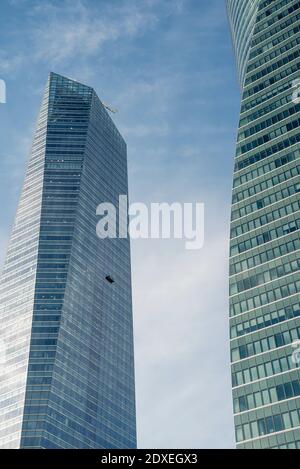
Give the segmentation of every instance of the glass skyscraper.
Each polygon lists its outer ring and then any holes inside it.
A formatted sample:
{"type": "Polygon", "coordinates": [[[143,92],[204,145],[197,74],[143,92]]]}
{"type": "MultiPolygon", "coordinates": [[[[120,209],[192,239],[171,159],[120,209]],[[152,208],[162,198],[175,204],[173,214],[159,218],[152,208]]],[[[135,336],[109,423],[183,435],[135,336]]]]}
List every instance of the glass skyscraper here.
{"type": "Polygon", "coordinates": [[[97,217],[96,208],[102,202],[109,202],[119,208],[119,196],[128,194],[126,144],[94,90],[73,80],[51,73],[48,80],[38,120],[24,183],[10,240],[0,284],[0,339],[1,343],[0,384],[0,448],[136,448],[136,431],[130,247],[129,238],[99,239],[96,234],[97,217]]]}
{"type": "Polygon", "coordinates": [[[300,76],[300,2],[293,0],[227,0],[228,13],[232,32],[242,93],[241,111],[237,141],[233,186],[231,221],[230,266],[230,327],[233,397],[237,448],[277,448],[284,449],[300,448],[300,364],[293,353],[300,337],[300,177],[300,107],[295,90],[295,82],[300,76]]]}

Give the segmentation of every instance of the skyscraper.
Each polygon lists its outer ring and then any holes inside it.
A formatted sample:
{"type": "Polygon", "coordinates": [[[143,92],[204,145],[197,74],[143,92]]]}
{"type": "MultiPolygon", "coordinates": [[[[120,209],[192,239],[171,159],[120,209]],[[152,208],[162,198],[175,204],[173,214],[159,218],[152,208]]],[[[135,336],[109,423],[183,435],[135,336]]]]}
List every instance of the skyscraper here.
{"type": "Polygon", "coordinates": [[[242,93],[242,100],[235,161],[232,202],[230,257],[230,327],[233,395],[237,448],[300,448],[300,365],[295,354],[300,333],[300,211],[300,106],[295,93],[295,82],[300,76],[300,2],[293,0],[227,0],[228,13],[231,26],[242,93]]]}
{"type": "Polygon", "coordinates": [[[38,120],[25,178],[0,283],[0,337],[2,354],[0,367],[0,448],[136,448],[136,432],[130,246],[128,239],[99,239],[96,234],[96,207],[102,202],[111,202],[118,208],[119,194],[128,194],[126,144],[93,89],[70,79],[51,73],[48,80],[38,120]]]}

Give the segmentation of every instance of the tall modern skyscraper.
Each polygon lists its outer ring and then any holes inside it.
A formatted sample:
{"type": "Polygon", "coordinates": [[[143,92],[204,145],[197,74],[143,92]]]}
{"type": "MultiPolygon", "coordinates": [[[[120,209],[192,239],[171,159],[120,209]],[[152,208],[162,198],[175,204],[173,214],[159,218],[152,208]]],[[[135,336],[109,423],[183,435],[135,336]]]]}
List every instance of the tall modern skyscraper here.
{"type": "Polygon", "coordinates": [[[126,144],[93,89],[70,79],[51,73],[48,80],[37,125],[24,183],[11,236],[0,284],[0,337],[2,353],[0,367],[0,448],[136,448],[136,427],[130,253],[129,239],[99,239],[96,234],[96,207],[102,202],[111,202],[118,208],[119,195],[128,193],[126,144]]]}
{"type": "Polygon", "coordinates": [[[300,2],[296,0],[227,0],[228,13],[231,26],[242,93],[242,100],[234,171],[231,224],[230,267],[230,326],[233,396],[237,447],[246,449],[257,448],[300,448],[300,365],[293,354],[295,343],[300,337],[300,182],[300,102],[296,98],[295,80],[300,78],[300,2]]]}

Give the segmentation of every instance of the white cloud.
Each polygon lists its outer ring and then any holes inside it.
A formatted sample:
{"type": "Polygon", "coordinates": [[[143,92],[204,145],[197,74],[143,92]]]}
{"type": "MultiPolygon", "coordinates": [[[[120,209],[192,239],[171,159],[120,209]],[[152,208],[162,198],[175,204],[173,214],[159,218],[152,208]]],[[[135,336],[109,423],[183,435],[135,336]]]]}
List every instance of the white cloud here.
{"type": "Polygon", "coordinates": [[[20,55],[17,55],[9,56],[3,52],[2,51],[0,58],[0,69],[2,74],[6,74],[10,73],[16,69],[23,63],[24,59],[24,57],[20,55]]]}
{"type": "Polygon", "coordinates": [[[161,124],[154,125],[138,124],[131,127],[122,126],[120,129],[124,135],[128,136],[126,137],[142,138],[150,136],[151,137],[166,137],[170,132],[170,128],[166,122],[162,122],[161,124]]]}
{"type": "Polygon", "coordinates": [[[114,41],[124,35],[132,35],[136,33],[144,21],[144,17],[137,15],[125,18],[122,22],[113,24],[112,22],[106,23],[105,19],[102,20],[90,18],[86,15],[73,22],[52,20],[46,30],[42,29],[34,31],[35,44],[37,45],[35,53],[35,58],[39,60],[48,60],[55,64],[60,64],[65,60],[74,57],[74,55],[81,56],[86,56],[95,54],[104,43],[110,41],[114,41]]]}
{"type": "Polygon", "coordinates": [[[196,147],[193,145],[187,145],[189,144],[185,145],[180,149],[179,148],[179,153],[181,153],[184,158],[190,158],[199,157],[201,154],[200,150],[196,147]]]}
{"type": "MultiPolygon", "coordinates": [[[[133,37],[154,27],[159,20],[153,8],[152,2],[120,2],[104,4],[95,8],[83,0],[66,0],[62,3],[56,3],[49,0],[32,4],[27,13],[26,53],[12,53],[4,55],[0,58],[0,68],[5,72],[10,72],[19,68],[29,61],[33,63],[38,62],[48,63],[51,68],[60,65],[65,65],[66,61],[73,61],[82,59],[86,60],[100,51],[103,46],[110,42],[113,43],[125,37],[133,37]]],[[[21,2],[20,0],[11,0],[12,7],[18,8],[21,2]]]]}
{"type": "Polygon", "coordinates": [[[133,274],[136,346],[137,405],[139,418],[139,443],[141,447],[204,448],[233,447],[233,423],[228,425],[232,412],[231,404],[227,308],[227,290],[223,280],[227,273],[227,252],[228,248],[225,233],[221,233],[207,241],[203,250],[193,253],[183,250],[180,242],[153,241],[133,243],[133,274]]]}
{"type": "MultiPolygon", "coordinates": [[[[49,0],[41,2],[32,2],[26,13],[26,26],[28,30],[26,36],[26,53],[15,53],[4,55],[0,61],[0,68],[9,72],[20,68],[26,61],[47,63],[50,67],[65,66],[67,61],[81,60],[85,62],[91,57],[96,57],[99,61],[99,53],[104,46],[108,46],[124,38],[132,38],[144,34],[148,31],[154,29],[162,18],[172,15],[180,15],[184,9],[187,0],[146,0],[142,2],[138,0],[120,1],[97,4],[83,0],[66,0],[62,3],[49,0]]],[[[10,0],[10,5],[16,9],[27,0],[10,0]]],[[[17,30],[11,32],[17,35],[17,30]]]]}
{"type": "Polygon", "coordinates": [[[34,56],[36,60],[49,61],[55,66],[75,57],[86,59],[99,51],[103,45],[109,42],[114,42],[124,37],[132,37],[150,28],[154,27],[158,19],[151,9],[143,8],[136,1],[123,4],[110,4],[109,8],[101,7],[96,10],[82,1],[67,1],[62,5],[55,6],[50,2],[43,2],[36,6],[35,13],[38,17],[47,18],[47,27],[43,21],[40,26],[36,25],[32,32],[34,43],[34,56]]]}

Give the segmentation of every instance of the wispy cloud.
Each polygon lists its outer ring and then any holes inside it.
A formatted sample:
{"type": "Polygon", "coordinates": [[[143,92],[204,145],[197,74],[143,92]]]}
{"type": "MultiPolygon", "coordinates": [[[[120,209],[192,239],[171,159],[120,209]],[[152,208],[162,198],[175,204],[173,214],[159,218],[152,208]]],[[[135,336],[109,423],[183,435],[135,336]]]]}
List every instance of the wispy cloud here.
{"type": "MultiPolygon", "coordinates": [[[[171,14],[180,14],[183,8],[184,0],[164,0],[164,2],[153,0],[147,0],[142,2],[135,0],[130,1],[102,2],[94,2],[83,0],[67,0],[60,2],[46,0],[42,2],[38,1],[30,2],[30,8],[24,10],[24,14],[27,18],[27,34],[26,57],[23,53],[14,55],[9,54],[1,59],[0,65],[3,69],[9,71],[19,68],[28,59],[33,62],[49,62],[54,67],[74,59],[87,61],[89,57],[95,56],[105,45],[119,41],[125,38],[133,38],[155,28],[161,18],[171,14]]],[[[10,0],[11,7],[17,8],[27,0],[10,0]]]]}
{"type": "Polygon", "coordinates": [[[180,243],[164,242],[151,242],[139,245],[137,241],[133,245],[134,301],[136,322],[137,374],[137,394],[139,415],[143,416],[139,426],[140,441],[154,448],[166,447],[191,448],[233,447],[233,422],[226,417],[231,414],[229,353],[228,346],[224,349],[224,343],[227,338],[227,319],[225,313],[227,306],[227,291],[226,284],[220,289],[227,272],[227,262],[224,253],[227,247],[225,233],[220,233],[207,241],[203,250],[193,254],[183,251],[180,243]],[[143,259],[142,264],[138,260],[140,255],[143,259]]]}
{"type": "Polygon", "coordinates": [[[63,15],[61,15],[62,8],[52,3],[43,2],[37,5],[33,14],[47,18],[47,27],[39,26],[32,30],[32,34],[35,46],[34,51],[36,60],[49,60],[54,64],[58,64],[75,56],[87,58],[97,53],[104,44],[118,40],[124,37],[132,37],[154,26],[158,20],[154,13],[146,8],[141,8],[136,4],[124,5],[116,7],[112,3],[110,8],[90,8],[82,1],[64,1],[63,8],[63,15]]]}
{"type": "Polygon", "coordinates": [[[170,132],[169,126],[165,123],[160,123],[162,124],[152,125],[140,124],[130,127],[122,127],[122,130],[125,135],[141,139],[147,137],[166,137],[170,132]]]}

